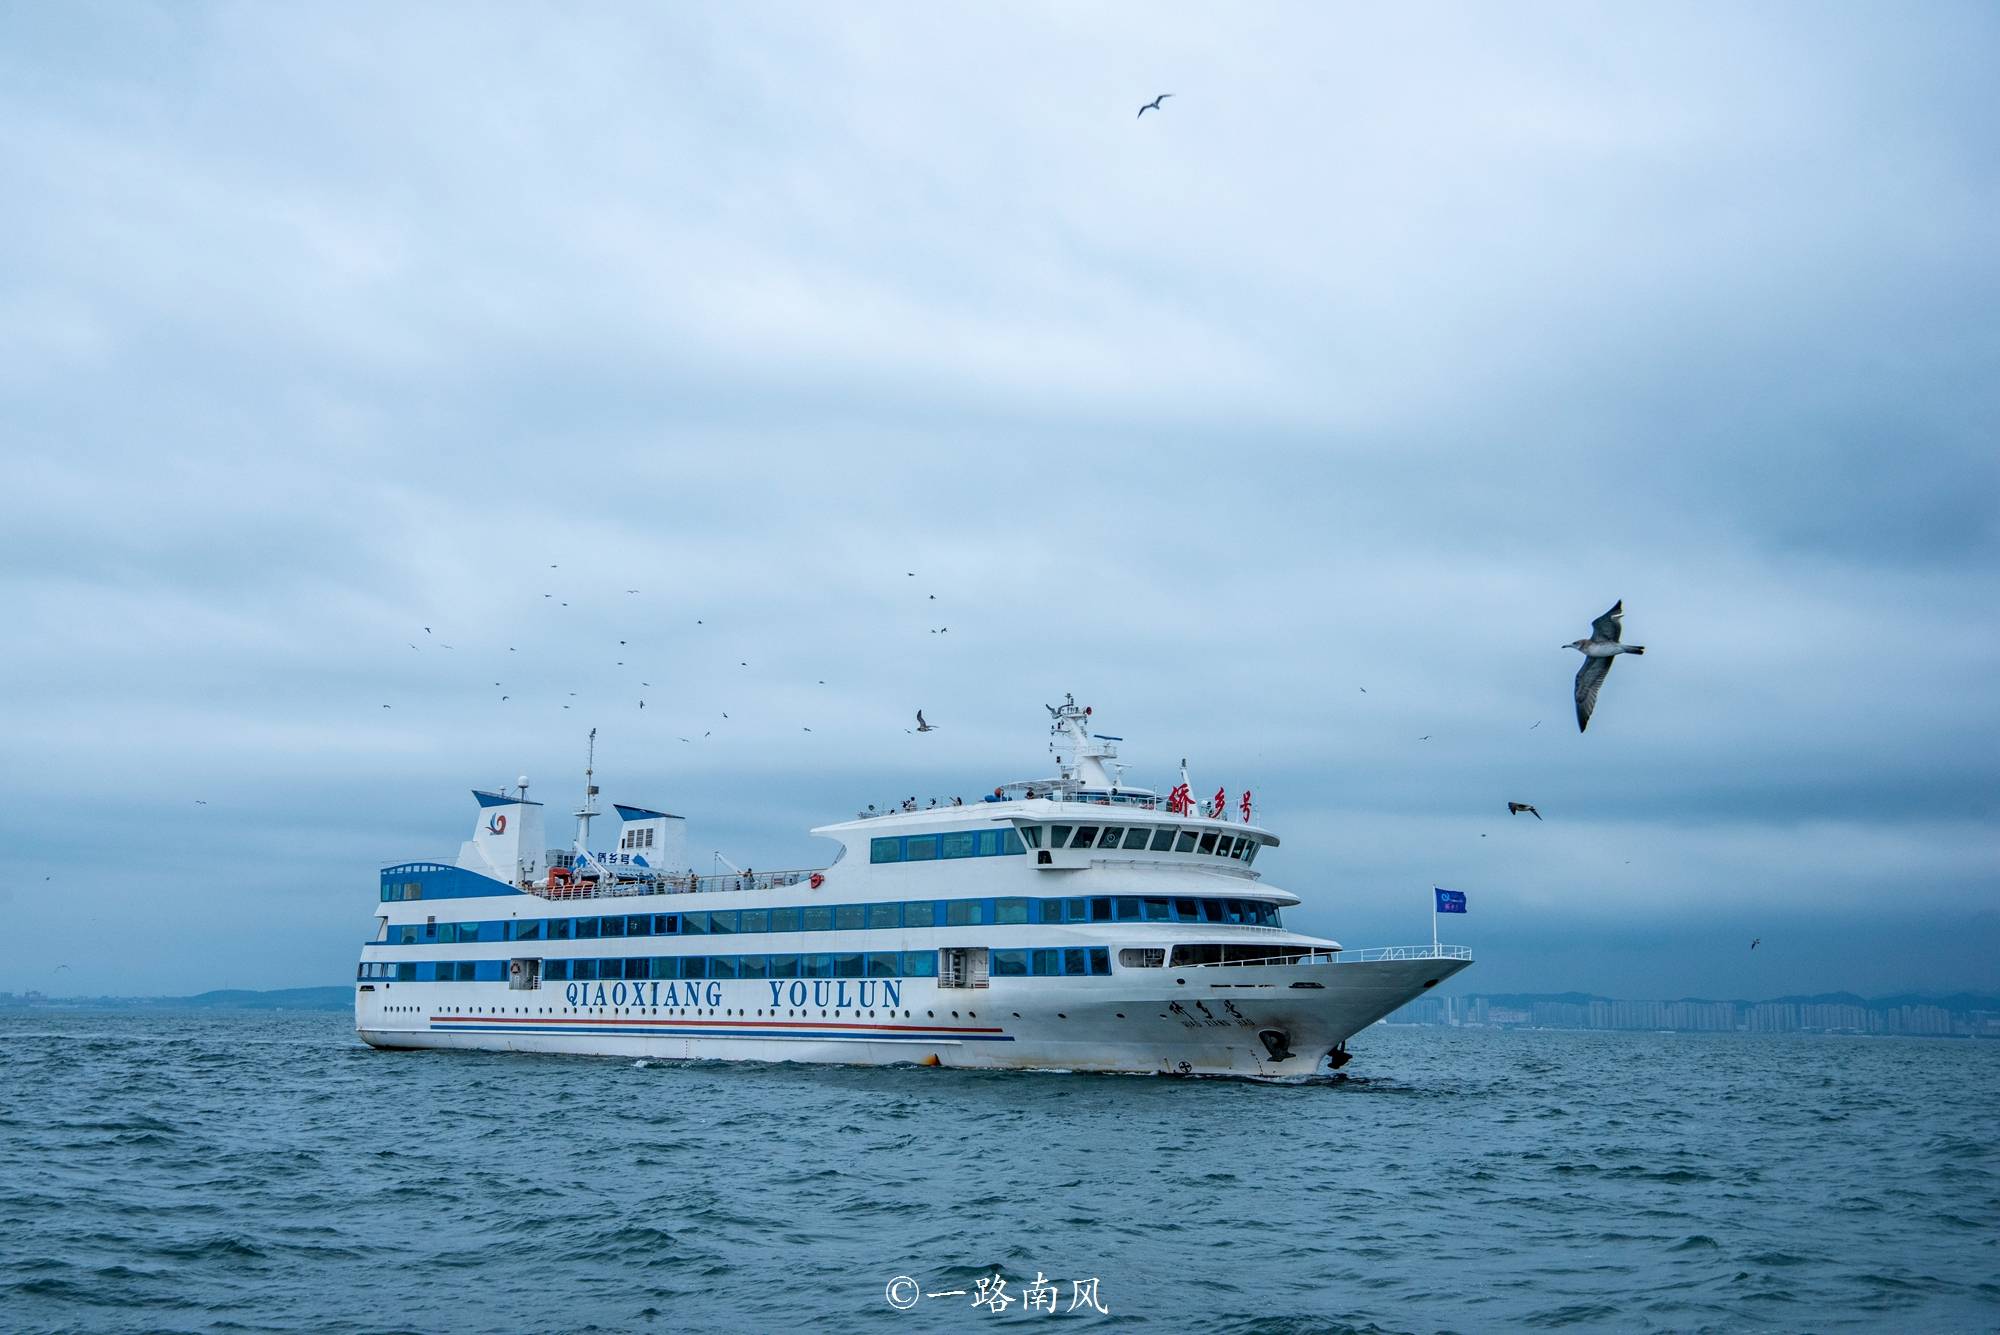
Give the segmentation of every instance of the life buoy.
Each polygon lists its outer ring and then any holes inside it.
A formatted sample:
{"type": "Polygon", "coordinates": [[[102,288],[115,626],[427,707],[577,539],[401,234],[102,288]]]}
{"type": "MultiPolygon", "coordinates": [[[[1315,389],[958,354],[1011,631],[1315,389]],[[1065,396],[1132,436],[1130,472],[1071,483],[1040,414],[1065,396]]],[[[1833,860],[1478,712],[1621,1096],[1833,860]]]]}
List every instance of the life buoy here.
{"type": "Polygon", "coordinates": [[[823,885],[825,877],[820,873],[814,871],[809,878],[809,882],[810,888],[817,890],[823,885]]]}

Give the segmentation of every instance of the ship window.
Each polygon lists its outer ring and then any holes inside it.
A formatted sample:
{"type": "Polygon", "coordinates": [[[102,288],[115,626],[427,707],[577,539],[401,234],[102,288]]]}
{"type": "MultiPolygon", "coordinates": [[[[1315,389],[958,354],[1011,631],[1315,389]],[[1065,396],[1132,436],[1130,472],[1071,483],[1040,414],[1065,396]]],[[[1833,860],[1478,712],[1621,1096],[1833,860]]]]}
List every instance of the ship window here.
{"type": "Polygon", "coordinates": [[[651,915],[637,915],[626,918],[626,936],[631,937],[647,936],[653,934],[653,920],[651,915]]]}
{"type": "Polygon", "coordinates": [[[843,952],[833,955],[834,971],[833,976],[845,978],[863,976],[863,956],[857,952],[843,952]]]}
{"type": "Polygon", "coordinates": [[[661,956],[652,958],[650,962],[650,975],[653,979],[672,980],[678,977],[678,956],[661,956]]]}
{"type": "Polygon", "coordinates": [[[1026,847],[1039,849],[1041,847],[1042,827],[1038,826],[1019,827],[1015,838],[1025,839],[1026,847]]]}
{"type": "Polygon", "coordinates": [[[1115,899],[1116,917],[1118,921],[1130,921],[1139,920],[1142,916],[1141,901],[1135,897],[1127,896],[1120,896],[1115,899]]]}
{"type": "Polygon", "coordinates": [[[1186,853],[1192,851],[1195,845],[1196,832],[1189,830],[1181,830],[1178,835],[1174,850],[1177,853],[1186,853]]]}
{"type": "Polygon", "coordinates": [[[407,963],[399,963],[396,967],[396,981],[417,981],[417,965],[413,962],[407,963]]]}
{"type": "Polygon", "coordinates": [[[550,959],[543,962],[542,977],[544,981],[569,981],[569,960],[550,959]]]}
{"type": "Polygon", "coordinates": [[[995,901],[995,912],[994,923],[999,924],[1024,924],[1028,922],[1028,901],[1024,898],[1002,898],[995,901]]]}
{"type": "Polygon", "coordinates": [[[513,939],[521,941],[541,940],[543,922],[539,919],[517,920],[513,925],[513,939]]]}
{"type": "Polygon", "coordinates": [[[1063,973],[1070,976],[1088,975],[1089,969],[1089,950],[1084,948],[1069,948],[1062,951],[1064,964],[1063,973]]]}
{"type": "Polygon", "coordinates": [[[1002,840],[1000,850],[1001,855],[1025,855],[1026,848],[1019,831],[1011,827],[999,832],[1002,840]]]}
{"type": "Polygon", "coordinates": [[[1060,923],[1063,919],[1064,901],[1057,899],[1044,899],[1039,901],[1039,922],[1044,923],[1060,923]]]}
{"type": "Polygon", "coordinates": [[[1199,851],[1206,856],[1214,853],[1217,837],[1216,832],[1210,831],[1201,836],[1199,851]]]}
{"type": "Polygon", "coordinates": [[[990,952],[990,973],[994,976],[1027,976],[1029,971],[1028,966],[1028,951],[1021,949],[999,949],[990,952]]]}
{"type": "Polygon", "coordinates": [[[599,935],[599,920],[592,918],[577,918],[574,923],[574,937],[579,940],[589,939],[597,939],[599,935]]]}
{"type": "Polygon", "coordinates": [[[840,905],[833,908],[833,926],[835,930],[859,930],[863,928],[865,910],[863,905],[840,905]]]}
{"type": "Polygon", "coordinates": [[[625,936],[625,919],[621,917],[607,917],[598,920],[598,935],[602,938],[621,938],[625,936]]]}
{"type": "Polygon", "coordinates": [[[1059,849],[1067,846],[1067,841],[1074,827],[1067,825],[1058,824],[1050,827],[1050,833],[1049,848],[1054,849],[1059,849]]]}
{"type": "Polygon", "coordinates": [[[902,954],[903,972],[906,976],[917,977],[936,977],[937,956],[935,951],[909,951],[902,954]]]}
{"type": "Polygon", "coordinates": [[[821,931],[830,930],[833,925],[833,908],[827,905],[805,906],[802,912],[803,931],[821,931]]]}
{"type": "Polygon", "coordinates": [[[1254,839],[1250,839],[1244,853],[1244,860],[1246,864],[1253,863],[1261,845],[1254,839]]]}
{"type": "Polygon", "coordinates": [[[825,953],[802,955],[802,976],[810,978],[825,978],[833,976],[833,955],[825,953]]]}
{"type": "Polygon", "coordinates": [[[979,900],[955,900],[946,902],[946,924],[951,926],[972,925],[981,925],[985,922],[984,902],[979,900]]]}
{"type": "Polygon", "coordinates": [[[773,978],[795,978],[799,976],[800,963],[798,954],[778,954],[769,957],[769,976],[773,978]]]}
{"type": "Polygon", "coordinates": [[[1108,948],[1089,948],[1090,971],[1093,976],[1108,976],[1111,972],[1108,948]]]}
{"type": "Polygon", "coordinates": [[[1113,913],[1110,897],[1097,897],[1090,900],[1091,914],[1091,922],[1107,922],[1113,920],[1113,913]]]}
{"type": "Polygon", "coordinates": [[[894,977],[898,975],[900,964],[899,952],[870,952],[866,958],[866,976],[874,978],[894,977]]]}
{"type": "Polygon", "coordinates": [[[742,979],[763,979],[767,974],[767,957],[762,955],[743,955],[738,959],[738,977],[742,979]]]}
{"type": "Polygon", "coordinates": [[[737,977],[737,962],[735,956],[714,956],[709,959],[710,977],[715,979],[732,980],[737,977]]]}
{"type": "Polygon", "coordinates": [[[1066,917],[1068,922],[1084,922],[1089,920],[1088,907],[1088,900],[1081,898],[1073,898],[1066,901],[1067,909],[1066,917]]]}
{"type": "Polygon", "coordinates": [[[1142,850],[1147,847],[1149,836],[1149,831],[1143,828],[1127,829],[1122,846],[1128,850],[1142,850]]]}
{"type": "Polygon", "coordinates": [[[709,914],[711,934],[734,934],[737,930],[738,915],[736,911],[714,911],[709,914]]]}
{"type": "Polygon", "coordinates": [[[1211,923],[1218,923],[1225,920],[1221,903],[1215,900],[1201,900],[1202,920],[1211,923]]]}
{"type": "Polygon", "coordinates": [[[935,860],[938,855],[938,836],[911,836],[906,843],[905,861],[935,860]]]}
{"type": "Polygon", "coordinates": [[[1161,898],[1146,898],[1144,902],[1144,918],[1149,921],[1171,921],[1172,914],[1168,900],[1161,898]]]}
{"type": "Polygon", "coordinates": [[[935,925],[935,903],[931,901],[912,901],[902,905],[903,926],[908,927],[929,927],[935,925]]]}
{"type": "Polygon", "coordinates": [[[947,859],[971,857],[975,855],[977,842],[975,831],[945,833],[941,838],[942,857],[947,859]]]}
{"type": "Polygon", "coordinates": [[[1239,860],[1243,859],[1247,848],[1251,845],[1252,841],[1246,837],[1238,837],[1231,852],[1231,858],[1239,860]]]}
{"type": "Polygon", "coordinates": [[[1033,976],[1049,976],[1060,975],[1062,971],[1062,951],[1055,949],[1037,949],[1031,952],[1031,965],[1033,976]]]}
{"type": "Polygon", "coordinates": [[[1119,953],[1119,965],[1124,968],[1154,968],[1163,967],[1165,959],[1165,948],[1122,948],[1119,953]]]}
{"type": "Polygon", "coordinates": [[[871,840],[871,863],[892,863],[902,861],[901,840],[896,837],[880,837],[871,840]]]}
{"type": "Polygon", "coordinates": [[[740,931],[746,934],[762,933],[768,930],[769,922],[769,910],[743,910],[740,919],[740,931]]]}
{"type": "Polygon", "coordinates": [[[1150,851],[1161,852],[1168,851],[1171,847],[1174,839],[1175,831],[1171,828],[1161,828],[1153,832],[1150,845],[1150,851]]]}
{"type": "Polygon", "coordinates": [[[710,914],[698,911],[682,913],[681,935],[707,935],[710,914]]]}
{"type": "Polygon", "coordinates": [[[770,912],[770,929],[775,932],[787,932],[801,930],[801,909],[797,906],[773,908],[770,912]]]}
{"type": "Polygon", "coordinates": [[[547,921],[547,934],[549,940],[567,940],[572,939],[572,920],[567,918],[555,918],[547,921]]]}
{"type": "Polygon", "coordinates": [[[1123,832],[1120,828],[1110,827],[1102,830],[1097,841],[1097,847],[1104,849],[1115,849],[1119,848],[1123,832]]]}
{"type": "Polygon", "coordinates": [[[1086,827],[1078,828],[1069,846],[1075,849],[1087,849],[1092,847],[1099,827],[1086,827]]]}
{"type": "Polygon", "coordinates": [[[900,926],[900,904],[893,902],[870,904],[866,910],[867,928],[876,930],[896,928],[900,926]]]}
{"type": "Polygon", "coordinates": [[[596,979],[596,961],[592,959],[577,959],[570,962],[571,978],[578,981],[590,981],[596,979]]]}

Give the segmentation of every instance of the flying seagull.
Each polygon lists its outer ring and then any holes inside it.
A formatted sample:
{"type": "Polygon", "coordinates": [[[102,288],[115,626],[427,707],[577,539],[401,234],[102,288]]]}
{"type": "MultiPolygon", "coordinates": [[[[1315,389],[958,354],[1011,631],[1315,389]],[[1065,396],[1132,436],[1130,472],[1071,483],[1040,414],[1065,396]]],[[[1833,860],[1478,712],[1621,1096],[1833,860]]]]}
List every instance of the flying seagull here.
{"type": "Polygon", "coordinates": [[[1525,812],[1534,816],[1538,821],[1543,819],[1536,808],[1531,804],[1509,801],[1507,805],[1510,815],[1519,814],[1525,812]]]}
{"type": "Polygon", "coordinates": [[[1593,712],[1599,690],[1616,656],[1620,654],[1644,654],[1645,647],[1624,645],[1620,641],[1623,614],[1621,598],[1612,608],[1592,622],[1592,637],[1561,646],[1576,649],[1584,655],[1584,662],[1575,679],[1575,704],[1580,733],[1584,731],[1593,712]]]}
{"type": "Polygon", "coordinates": [[[1162,93],[1151,102],[1142,105],[1137,115],[1142,117],[1146,110],[1162,110],[1161,102],[1174,94],[1168,93],[1162,93]]]}
{"type": "Polygon", "coordinates": [[[1755,938],[1751,944],[1750,949],[1754,951],[1761,942],[1761,937],[1755,938]]]}
{"type": "Polygon", "coordinates": [[[916,716],[918,725],[916,731],[921,732],[925,732],[936,730],[934,725],[927,724],[923,716],[923,712],[919,709],[916,716]]]}

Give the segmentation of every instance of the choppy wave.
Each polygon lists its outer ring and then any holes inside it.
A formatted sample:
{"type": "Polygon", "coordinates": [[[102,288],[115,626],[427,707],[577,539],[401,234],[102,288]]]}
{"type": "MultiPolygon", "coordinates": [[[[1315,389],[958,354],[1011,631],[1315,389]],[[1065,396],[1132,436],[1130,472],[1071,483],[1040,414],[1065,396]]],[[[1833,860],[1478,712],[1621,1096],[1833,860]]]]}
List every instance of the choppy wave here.
{"type": "Polygon", "coordinates": [[[1989,1133],[2000,1101],[2000,1045],[1798,1037],[1488,1033],[1375,1029],[1360,1039],[1349,1077],[1305,1085],[367,1051],[339,1015],[38,1013],[0,1021],[0,1308],[7,1331],[603,1331],[938,1330],[1019,1318],[1037,1276],[1056,1291],[1063,1328],[1096,1316],[1075,1283],[1096,1277],[1098,1299],[1122,1325],[1277,1335],[1453,1329],[1988,1329],[1999,1323],[2000,1153],[1989,1133]],[[1007,1278],[1005,1316],[969,1307],[996,1272],[1007,1278]],[[905,1275],[918,1287],[912,1311],[892,1310],[885,1287],[905,1275]]]}

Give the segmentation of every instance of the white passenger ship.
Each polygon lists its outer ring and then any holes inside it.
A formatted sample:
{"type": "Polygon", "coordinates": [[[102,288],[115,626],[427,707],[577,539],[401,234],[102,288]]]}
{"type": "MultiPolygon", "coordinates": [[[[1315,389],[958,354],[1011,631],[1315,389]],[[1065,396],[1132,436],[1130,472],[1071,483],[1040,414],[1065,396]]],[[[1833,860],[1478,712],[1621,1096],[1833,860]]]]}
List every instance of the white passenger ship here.
{"type": "Polygon", "coordinates": [[[870,813],[811,831],[840,845],[825,868],[694,876],[687,867],[683,817],[621,804],[612,847],[591,851],[597,791],[588,770],[574,849],[544,849],[540,804],[517,791],[477,793],[478,823],[453,864],[416,861],[383,869],[374,937],[362,949],[356,996],[357,1033],[375,1047],[481,1049],[648,1057],[1303,1077],[1344,1065],[1348,1037],[1471,963],[1468,948],[1432,945],[1357,951],[1285,928],[1281,914],[1301,899],[1267,882],[1253,864],[1280,841],[1266,828],[1226,818],[1220,793],[1206,814],[1192,809],[1185,781],[1168,798],[1123,784],[1114,738],[1090,734],[1091,712],[1070,702],[1051,708],[1055,777],[1003,785],[978,803],[870,813]]]}

